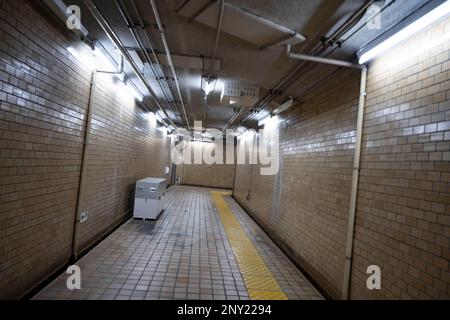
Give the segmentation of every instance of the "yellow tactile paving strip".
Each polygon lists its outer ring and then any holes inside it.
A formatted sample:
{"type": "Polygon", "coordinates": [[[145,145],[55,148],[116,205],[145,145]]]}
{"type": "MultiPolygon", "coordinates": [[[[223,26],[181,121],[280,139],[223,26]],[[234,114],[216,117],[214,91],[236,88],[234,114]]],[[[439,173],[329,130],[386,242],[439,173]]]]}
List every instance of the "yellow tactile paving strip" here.
{"type": "Polygon", "coordinates": [[[223,198],[223,196],[227,196],[231,194],[226,192],[211,191],[213,199],[236,259],[238,265],[241,272],[251,300],[287,300],[287,297],[270,271],[243,229],[235,216],[223,198]]]}

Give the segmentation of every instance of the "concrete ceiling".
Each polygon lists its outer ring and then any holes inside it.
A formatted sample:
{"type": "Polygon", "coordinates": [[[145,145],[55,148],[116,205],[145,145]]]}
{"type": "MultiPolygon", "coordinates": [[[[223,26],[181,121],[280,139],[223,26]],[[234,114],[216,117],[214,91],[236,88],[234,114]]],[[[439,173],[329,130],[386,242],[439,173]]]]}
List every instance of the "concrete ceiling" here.
{"type": "MultiPolygon", "coordinates": [[[[204,118],[205,100],[201,87],[201,74],[209,74],[209,68],[201,70],[198,66],[203,57],[213,57],[217,31],[216,28],[200,22],[215,15],[219,17],[219,0],[195,20],[189,22],[188,17],[210,0],[191,0],[178,14],[176,10],[184,0],[156,0],[160,16],[165,28],[168,45],[175,60],[179,62],[175,69],[180,83],[182,97],[191,126],[194,120],[200,121],[204,118]],[[187,56],[191,62],[190,68],[180,59],[187,56]]],[[[306,41],[293,47],[293,51],[307,53],[317,47],[323,37],[328,35],[361,8],[366,1],[356,0],[226,0],[227,3],[296,31],[305,36],[306,41]]],[[[221,83],[228,82],[245,84],[260,87],[262,95],[266,95],[292,70],[303,63],[288,58],[284,47],[261,50],[259,46],[243,39],[238,35],[221,32],[216,55],[222,67],[212,73],[221,83]]],[[[342,43],[341,47],[334,45],[323,51],[322,56],[351,60],[355,58],[355,52],[387,27],[409,15],[425,2],[425,0],[386,0],[375,2],[384,8],[381,16],[383,30],[369,30],[365,24],[367,16],[349,30],[339,39],[342,43]]],[[[289,96],[299,96],[325,76],[337,69],[332,66],[306,64],[292,79],[266,108],[274,107],[289,96]]],[[[142,32],[146,32],[155,50],[162,54],[166,53],[159,33],[155,26],[156,21],[149,0],[121,0],[134,23],[138,21],[138,12],[148,26],[144,31],[140,29],[138,31],[147,49],[149,49],[142,32]]],[[[183,126],[183,116],[180,102],[170,68],[162,65],[161,70],[169,80],[159,81],[163,87],[169,86],[165,95],[178,104],[169,103],[152,73],[146,68],[145,73],[160,101],[177,124],[183,126]]],[[[133,51],[138,46],[119,11],[115,0],[93,0],[124,44],[137,56],[143,57],[142,52],[133,51]]],[[[235,114],[235,107],[220,103],[220,90],[216,90],[207,98],[207,127],[222,129],[235,114]]],[[[82,23],[90,31],[90,37],[99,41],[111,54],[114,59],[119,60],[117,51],[83,4],[83,0],[69,0],[66,4],[77,4],[81,6],[83,14],[82,23]]],[[[129,69],[130,79],[137,85],[142,93],[148,93],[129,69]]],[[[152,108],[154,101],[148,96],[144,101],[152,108]]],[[[255,30],[248,30],[249,34],[255,30]]]]}

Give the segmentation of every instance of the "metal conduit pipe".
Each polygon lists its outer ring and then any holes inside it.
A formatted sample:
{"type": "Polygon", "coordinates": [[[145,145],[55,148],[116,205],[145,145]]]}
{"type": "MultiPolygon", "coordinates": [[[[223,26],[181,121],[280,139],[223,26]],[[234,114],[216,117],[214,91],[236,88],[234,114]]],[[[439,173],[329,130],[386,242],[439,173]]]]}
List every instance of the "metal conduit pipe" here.
{"type": "Polygon", "coordinates": [[[119,38],[105,18],[104,16],[93,2],[92,0],[84,0],[84,3],[90,11],[95,19],[99,24],[104,31],[117,48],[143,84],[147,89],[153,98],[157,106],[166,117],[172,126],[177,127],[160,104],[155,93],[151,87],[150,83],[148,81],[142,73],[137,65],[119,38]]]}
{"type": "Polygon", "coordinates": [[[184,0],[176,9],[176,13],[178,13],[191,1],[189,0],[184,0]]]}
{"type": "Polygon", "coordinates": [[[194,20],[205,11],[214,4],[217,0],[211,0],[208,2],[197,11],[188,19],[188,23],[190,23],[194,20]]]}
{"type": "MultiPolygon", "coordinates": [[[[271,91],[268,95],[258,101],[256,105],[257,105],[256,110],[259,111],[261,110],[276,97],[277,93],[284,87],[289,87],[292,83],[296,81],[296,75],[298,75],[300,70],[305,66],[305,62],[300,64],[293,69],[285,76],[282,79],[271,91]]],[[[364,4],[359,10],[348,19],[331,35],[330,35],[329,39],[334,39],[338,38],[350,28],[353,24],[355,20],[355,17],[359,16],[365,10],[375,1],[369,0],[364,3],[364,4]]],[[[321,54],[332,44],[329,42],[321,42],[311,51],[310,55],[316,56],[321,54]]],[[[252,114],[248,114],[241,120],[240,124],[245,121],[252,116],[252,114]]]]}
{"type": "MultiPolygon", "coordinates": [[[[219,12],[219,17],[217,26],[217,30],[214,49],[213,51],[212,62],[210,66],[210,68],[208,72],[208,82],[211,80],[212,72],[215,65],[217,51],[219,43],[223,20],[224,6],[224,0],[221,0],[219,12]]],[[[207,97],[206,95],[205,100],[203,119],[203,124],[206,130],[207,111],[208,103],[208,95],[207,97]]]]}
{"type": "Polygon", "coordinates": [[[307,61],[320,63],[334,65],[353,68],[361,69],[362,67],[361,65],[345,61],[339,60],[320,57],[313,56],[302,54],[296,54],[291,52],[291,45],[287,44],[287,53],[290,58],[307,61]]]}
{"type": "MultiPolygon", "coordinates": [[[[120,13],[126,24],[131,34],[138,46],[138,47],[143,53],[154,75],[165,98],[167,103],[170,105],[174,112],[177,112],[173,108],[165,91],[159,79],[159,75],[154,68],[151,60],[146,49],[145,48],[143,43],[139,35],[136,30],[132,25],[133,24],[126,9],[121,0],[116,0],[116,4],[120,13]]],[[[143,24],[141,24],[141,27],[144,28],[143,24]]]]}
{"type": "MultiPolygon", "coordinates": [[[[54,13],[55,15],[65,23],[68,18],[69,18],[70,14],[68,11],[68,8],[62,0],[43,0],[43,3],[47,5],[54,13]]],[[[90,45],[94,45],[91,39],[89,39],[88,35],[89,33],[87,29],[83,26],[79,20],[81,26],[80,29],[73,29],[72,31],[78,36],[85,42],[86,42],[90,45]]]]}
{"type": "Polygon", "coordinates": [[[162,25],[161,21],[156,4],[154,0],[149,0],[151,7],[152,7],[157,24],[161,37],[166,53],[167,57],[175,82],[177,90],[180,100],[187,125],[189,131],[192,133],[190,126],[189,119],[186,112],[184,102],[182,96],[180,87],[178,79],[172,59],[165,34],[163,25],[162,25]]]}
{"type": "MultiPolygon", "coordinates": [[[[291,53],[291,46],[287,44],[287,52],[289,57],[295,59],[306,61],[321,63],[340,66],[341,67],[361,69],[363,67],[360,65],[345,61],[333,59],[329,59],[320,57],[310,56],[311,55],[295,54],[291,53]]],[[[257,110],[258,112],[264,108],[266,103],[269,103],[275,95],[274,92],[267,97],[265,97],[259,108],[257,110]]],[[[244,122],[252,116],[252,113],[243,119],[238,126],[239,128],[242,124],[244,122]]],[[[284,78],[284,82],[288,80],[290,75],[294,74],[298,71],[296,67],[289,75],[288,77],[284,78]]],[[[306,94],[313,90],[318,85],[314,85],[312,89],[307,91],[306,94]]],[[[318,84],[322,84],[323,80],[319,80],[318,84]]],[[[304,64],[299,65],[300,68],[304,66],[304,64]]]]}
{"type": "Polygon", "coordinates": [[[365,11],[376,1],[374,0],[369,0],[355,13],[347,20],[345,24],[339,27],[334,34],[334,35],[330,37],[325,41],[325,45],[333,44],[333,43],[339,39],[339,37],[353,27],[353,25],[359,21],[358,18],[365,13],[365,11]]]}
{"type": "Polygon", "coordinates": [[[362,140],[362,136],[364,116],[365,106],[367,79],[367,67],[363,65],[361,72],[361,79],[359,99],[357,120],[356,133],[356,144],[355,148],[353,169],[350,204],[349,209],[346,246],[345,257],[344,273],[342,295],[343,300],[347,300],[349,297],[353,251],[354,231],[356,211],[357,194],[360,169],[360,160],[362,140]]]}

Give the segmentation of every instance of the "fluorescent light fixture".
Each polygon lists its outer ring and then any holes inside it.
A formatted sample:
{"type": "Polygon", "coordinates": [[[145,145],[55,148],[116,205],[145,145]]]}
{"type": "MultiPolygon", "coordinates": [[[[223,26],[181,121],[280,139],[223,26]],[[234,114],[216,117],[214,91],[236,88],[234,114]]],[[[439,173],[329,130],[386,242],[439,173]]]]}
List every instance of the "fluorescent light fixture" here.
{"type": "Polygon", "coordinates": [[[274,115],[277,115],[283,112],[292,107],[294,103],[294,99],[292,98],[291,98],[282,104],[276,109],[273,112],[274,115]]]}
{"type": "Polygon", "coordinates": [[[394,35],[367,52],[362,55],[359,60],[359,64],[363,64],[371,60],[406,39],[435,22],[436,21],[450,13],[450,0],[448,0],[442,4],[409,25],[394,35]]]}
{"type": "MultiPolygon", "coordinates": [[[[72,47],[67,48],[68,52],[74,56],[82,65],[91,71],[97,70],[108,71],[114,72],[118,68],[107,57],[103,52],[103,51],[96,47],[93,50],[85,44],[76,48],[72,47]]],[[[111,86],[114,86],[114,88],[120,97],[128,101],[131,96],[142,103],[144,96],[134,85],[130,83],[126,83],[126,76],[122,73],[113,75],[122,82],[118,83],[114,81],[111,81],[111,86]]]]}

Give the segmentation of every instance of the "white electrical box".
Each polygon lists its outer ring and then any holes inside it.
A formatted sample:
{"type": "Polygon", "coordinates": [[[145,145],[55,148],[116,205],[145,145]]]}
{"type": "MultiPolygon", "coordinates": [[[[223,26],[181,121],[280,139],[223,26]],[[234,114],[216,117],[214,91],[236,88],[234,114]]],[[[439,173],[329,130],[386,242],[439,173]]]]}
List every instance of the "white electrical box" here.
{"type": "Polygon", "coordinates": [[[147,220],[156,220],[159,216],[163,209],[164,199],[166,191],[166,187],[167,183],[166,179],[156,178],[147,178],[136,182],[135,200],[134,209],[134,218],[137,218],[147,220]]]}

